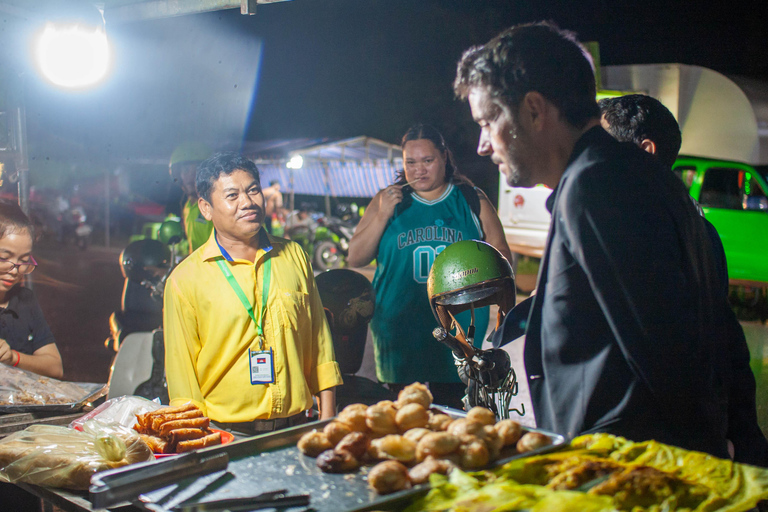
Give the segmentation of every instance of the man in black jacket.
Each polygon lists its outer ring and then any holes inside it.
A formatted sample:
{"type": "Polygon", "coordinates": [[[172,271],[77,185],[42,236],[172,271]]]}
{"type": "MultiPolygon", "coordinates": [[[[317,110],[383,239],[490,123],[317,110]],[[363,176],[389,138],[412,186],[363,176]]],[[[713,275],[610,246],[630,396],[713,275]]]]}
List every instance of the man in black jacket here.
{"type": "MultiPolygon", "coordinates": [[[[601,124],[613,137],[622,142],[631,142],[653,155],[670,171],[681,148],[681,134],[679,126],[673,115],[661,102],[647,95],[635,94],[601,100],[598,104],[601,111],[601,124]]],[[[732,384],[729,396],[728,438],[733,444],[735,461],[768,467],[768,443],[757,422],[755,379],[749,366],[750,354],[744,333],[734,313],[730,311],[725,315],[730,334],[728,338],[732,372],[732,384]]],[[[705,220],[706,226],[715,257],[723,300],[727,301],[728,285],[727,263],[722,243],[714,226],[705,220]]]]}
{"type": "Polygon", "coordinates": [[[600,125],[593,72],[587,57],[573,36],[545,23],[512,27],[483,46],[468,50],[460,61],[454,86],[458,96],[468,99],[473,117],[481,127],[478,154],[491,156],[511,185],[532,187],[540,182],[554,189],[547,203],[553,217],[527,326],[524,358],[537,426],[571,436],[592,432],[609,432],[637,441],[651,439],[727,458],[728,394],[731,385],[724,320],[727,305],[720,298],[713,255],[704,224],[681,182],[650,155],[631,144],[618,143],[600,125]]]}

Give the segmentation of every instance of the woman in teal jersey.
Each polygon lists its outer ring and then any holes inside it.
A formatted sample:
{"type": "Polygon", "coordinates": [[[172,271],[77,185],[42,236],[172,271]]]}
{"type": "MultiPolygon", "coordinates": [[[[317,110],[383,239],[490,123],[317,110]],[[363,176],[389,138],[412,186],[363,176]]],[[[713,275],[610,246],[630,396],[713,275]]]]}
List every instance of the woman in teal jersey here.
{"type": "MultiPolygon", "coordinates": [[[[452,155],[440,133],[434,127],[418,124],[408,130],[402,141],[405,169],[396,175],[396,183],[380,191],[371,201],[350,243],[348,261],[352,267],[364,266],[377,258],[377,268],[373,283],[376,294],[376,308],[371,322],[378,379],[396,390],[415,381],[428,382],[437,404],[460,407],[463,387],[459,380],[450,350],[436,341],[431,334],[437,324],[430,308],[427,293],[427,278],[435,256],[451,243],[468,239],[479,239],[489,242],[511,261],[511,256],[497,213],[485,194],[457,173],[452,155]]],[[[476,345],[480,346],[487,328],[489,316],[488,308],[476,311],[476,345]]],[[[470,324],[469,311],[456,318],[465,329],[470,324]]]]}

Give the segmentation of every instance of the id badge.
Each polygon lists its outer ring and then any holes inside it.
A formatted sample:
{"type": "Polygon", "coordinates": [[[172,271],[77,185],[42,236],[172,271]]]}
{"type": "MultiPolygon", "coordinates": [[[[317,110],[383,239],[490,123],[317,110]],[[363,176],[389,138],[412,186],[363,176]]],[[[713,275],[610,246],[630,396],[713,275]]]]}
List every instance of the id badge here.
{"type": "Polygon", "coordinates": [[[271,348],[267,350],[254,351],[249,349],[250,371],[251,383],[255,385],[258,384],[269,384],[274,383],[274,366],[272,349],[271,348]]]}

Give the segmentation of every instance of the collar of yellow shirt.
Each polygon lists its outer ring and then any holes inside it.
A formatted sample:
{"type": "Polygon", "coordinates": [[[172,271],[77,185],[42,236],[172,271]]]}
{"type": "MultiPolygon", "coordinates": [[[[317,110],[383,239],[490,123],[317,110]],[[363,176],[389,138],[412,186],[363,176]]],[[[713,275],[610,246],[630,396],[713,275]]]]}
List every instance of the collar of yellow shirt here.
{"type": "MultiPolygon", "coordinates": [[[[202,249],[202,260],[207,261],[223,256],[229,262],[254,264],[253,262],[233,258],[217,241],[215,227],[208,240],[202,249]]],[[[259,251],[257,254],[256,261],[272,250],[273,246],[268,234],[265,229],[259,229],[259,251]]]]}

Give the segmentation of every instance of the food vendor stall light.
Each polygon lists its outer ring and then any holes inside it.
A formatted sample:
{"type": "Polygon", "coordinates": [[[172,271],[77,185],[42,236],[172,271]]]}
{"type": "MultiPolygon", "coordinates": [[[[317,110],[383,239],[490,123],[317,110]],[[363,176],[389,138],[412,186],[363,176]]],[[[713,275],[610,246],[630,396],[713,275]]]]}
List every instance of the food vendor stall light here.
{"type": "Polygon", "coordinates": [[[106,76],[110,62],[110,53],[108,41],[103,27],[83,24],[65,24],[49,22],[39,35],[35,52],[40,70],[45,77],[57,86],[68,88],[80,88],[95,84],[106,76]]]}
{"type": "Polygon", "coordinates": [[[303,164],[303,160],[302,156],[298,155],[295,155],[287,162],[286,167],[290,169],[298,169],[302,168],[303,164]]]}

